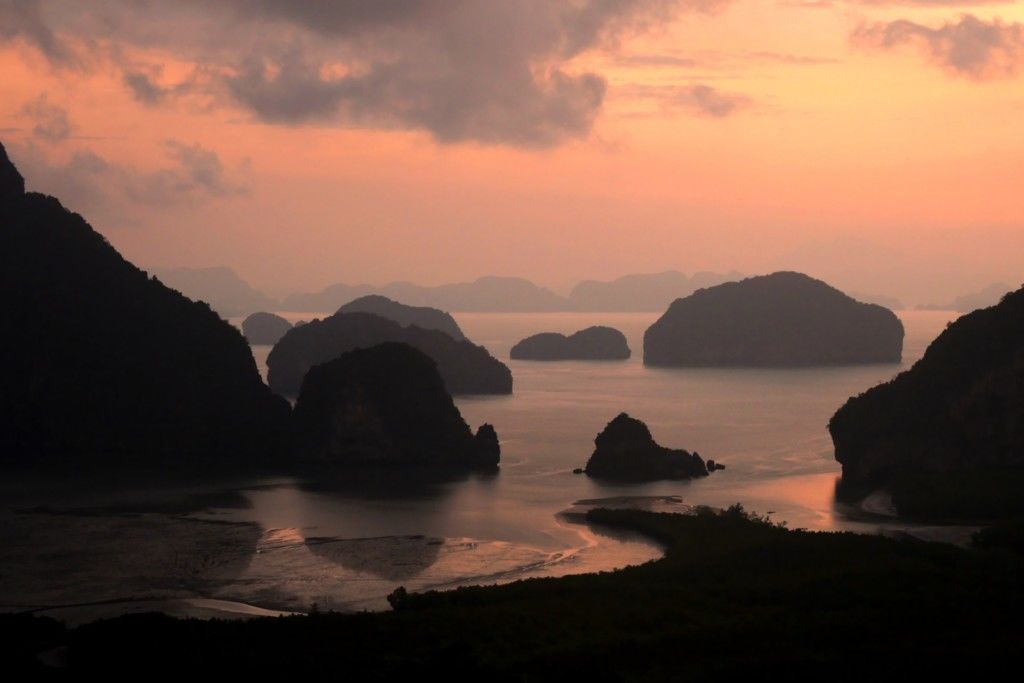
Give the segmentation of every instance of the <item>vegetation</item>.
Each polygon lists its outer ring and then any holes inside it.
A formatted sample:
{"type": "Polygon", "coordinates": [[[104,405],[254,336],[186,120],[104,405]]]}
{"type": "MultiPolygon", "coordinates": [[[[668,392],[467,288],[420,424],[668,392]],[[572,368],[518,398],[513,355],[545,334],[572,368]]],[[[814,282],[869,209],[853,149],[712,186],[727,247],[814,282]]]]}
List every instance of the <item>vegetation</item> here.
{"type": "Polygon", "coordinates": [[[667,548],[664,559],[616,572],[524,581],[500,587],[478,587],[418,595],[395,591],[392,612],[347,615],[320,612],[306,616],[236,622],[179,620],[157,615],[133,615],[66,630],[44,618],[4,617],[7,665],[34,666],[36,653],[67,645],[67,660],[73,672],[180,672],[228,668],[235,673],[333,673],[352,680],[385,680],[432,675],[490,680],[626,680],[649,679],[719,680],[747,676],[756,679],[865,679],[949,675],[967,669],[977,679],[1017,663],[1024,627],[1018,616],[1023,605],[1020,581],[1021,557],[1001,550],[972,551],[939,544],[862,535],[787,530],[735,507],[721,514],[705,509],[692,516],[601,510],[590,512],[590,521],[599,527],[637,531],[659,540],[667,548]]]}
{"type": "Polygon", "coordinates": [[[904,515],[935,518],[1003,518],[1024,514],[1024,497],[1019,496],[1024,482],[1024,289],[1005,296],[999,305],[960,317],[945,329],[909,371],[850,400],[832,417],[829,425],[839,462],[843,464],[843,484],[839,493],[852,499],[878,488],[888,488],[898,511],[904,515]]]}

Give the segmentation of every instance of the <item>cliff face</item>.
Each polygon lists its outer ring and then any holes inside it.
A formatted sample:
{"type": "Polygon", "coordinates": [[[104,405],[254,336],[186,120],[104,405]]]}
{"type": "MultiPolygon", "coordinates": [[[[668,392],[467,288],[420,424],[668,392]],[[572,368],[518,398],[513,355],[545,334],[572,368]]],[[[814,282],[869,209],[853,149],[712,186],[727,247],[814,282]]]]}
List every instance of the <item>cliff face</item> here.
{"type": "Polygon", "coordinates": [[[337,313],[352,313],[357,312],[370,313],[396,322],[404,327],[415,326],[420,328],[440,331],[459,341],[466,340],[465,336],[454,319],[449,313],[435,308],[416,306],[408,306],[380,295],[368,295],[356,299],[340,307],[337,313]]]}
{"type": "Polygon", "coordinates": [[[511,349],[510,355],[513,359],[536,360],[624,360],[630,358],[630,351],[625,336],[619,331],[609,327],[595,326],[580,331],[568,336],[557,333],[541,333],[522,340],[511,349]]]}
{"type": "Polygon", "coordinates": [[[588,461],[584,471],[589,476],[612,481],[631,482],[651,481],[662,479],[685,479],[707,476],[708,468],[699,455],[682,450],[670,449],[656,443],[646,425],[641,421],[622,413],[612,420],[595,439],[595,450],[588,461]]]}
{"type": "Polygon", "coordinates": [[[390,341],[406,343],[422,351],[435,361],[448,390],[455,394],[507,394],[512,392],[512,376],[508,367],[490,355],[487,350],[468,341],[456,341],[443,332],[412,327],[404,328],[396,322],[368,313],[337,313],[327,318],[294,327],[275,345],[268,357],[268,380],[272,389],[282,395],[293,395],[297,393],[307,372],[313,366],[331,360],[348,351],[373,346],[390,341]]]}
{"type": "Polygon", "coordinates": [[[999,305],[968,314],[951,323],[910,370],[850,400],[830,419],[829,428],[843,473],[840,495],[856,499],[878,488],[891,491],[897,509],[904,514],[937,517],[1000,516],[1024,512],[1024,498],[1019,495],[1024,480],[1024,289],[1007,295],[999,305]]]}
{"type": "Polygon", "coordinates": [[[483,425],[475,437],[454,404],[434,363],[427,355],[404,343],[385,343],[369,348],[350,351],[331,361],[313,367],[306,375],[295,407],[294,418],[300,460],[325,465],[356,466],[420,466],[441,468],[484,469],[497,467],[499,456],[497,437],[491,425],[483,425]]]}
{"type": "Polygon", "coordinates": [[[240,333],[202,303],[193,302],[127,262],[77,214],[71,213],[52,197],[21,192],[22,182],[0,147],[0,318],[6,322],[0,345],[4,376],[0,386],[0,458],[9,465],[44,467],[53,473],[112,466],[121,470],[173,466],[194,469],[247,466],[275,461],[285,433],[289,407],[263,384],[248,346],[240,333]]]}
{"type": "Polygon", "coordinates": [[[644,363],[656,366],[818,366],[900,362],[904,332],[902,324],[892,312],[880,306],[860,303],[822,282],[798,273],[780,272],[699,290],[690,296],[673,302],[665,314],[647,330],[644,340],[644,363]]]}

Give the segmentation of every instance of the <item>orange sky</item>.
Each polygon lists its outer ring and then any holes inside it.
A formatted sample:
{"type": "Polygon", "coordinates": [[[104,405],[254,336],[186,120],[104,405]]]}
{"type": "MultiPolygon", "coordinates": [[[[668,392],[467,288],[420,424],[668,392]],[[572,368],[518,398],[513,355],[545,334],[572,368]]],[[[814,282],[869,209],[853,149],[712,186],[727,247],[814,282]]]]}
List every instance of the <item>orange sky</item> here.
{"type": "Polygon", "coordinates": [[[944,300],[1000,279],[1018,285],[1024,278],[1024,3],[923,1],[781,2],[762,0],[631,0],[567,3],[562,14],[528,0],[491,3],[438,0],[405,17],[417,1],[382,16],[310,17],[272,1],[264,16],[242,4],[222,15],[188,1],[145,17],[118,0],[81,4],[0,1],[0,136],[34,190],[55,193],[143,267],[227,265],[270,293],[319,288],[331,282],[455,281],[487,274],[520,275],[561,289],[582,278],[609,279],[630,272],[799,268],[853,290],[898,296],[912,303],[944,300]],[[255,59],[261,66],[256,80],[241,79],[255,59]]]}

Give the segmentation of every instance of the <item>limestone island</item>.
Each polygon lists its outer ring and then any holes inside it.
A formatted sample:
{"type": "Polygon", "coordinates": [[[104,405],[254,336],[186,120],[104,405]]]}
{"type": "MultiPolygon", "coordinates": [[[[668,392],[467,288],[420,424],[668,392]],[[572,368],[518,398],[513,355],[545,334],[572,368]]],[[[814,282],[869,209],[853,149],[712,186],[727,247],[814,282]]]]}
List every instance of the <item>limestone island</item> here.
{"type": "Polygon", "coordinates": [[[273,313],[263,312],[257,312],[248,316],[242,323],[242,332],[248,342],[253,345],[275,345],[292,326],[286,319],[273,313]]]}
{"type": "Polygon", "coordinates": [[[525,338],[511,348],[510,358],[520,360],[560,361],[565,360],[624,360],[629,358],[631,354],[626,338],[620,331],[610,327],[600,326],[592,326],[568,336],[558,333],[541,333],[525,338]]]}
{"type": "Polygon", "coordinates": [[[442,331],[459,342],[467,339],[452,316],[447,312],[434,308],[422,306],[409,306],[380,295],[368,295],[356,299],[340,307],[337,313],[370,313],[394,321],[404,327],[415,326],[419,328],[442,331]]]}
{"type": "Polygon", "coordinates": [[[508,367],[496,359],[483,347],[466,340],[459,341],[440,331],[413,326],[405,327],[394,321],[370,313],[337,313],[322,320],[316,320],[290,329],[272,349],[267,360],[269,386],[278,394],[292,396],[298,393],[304,377],[311,367],[333,359],[348,351],[377,345],[389,341],[406,343],[424,352],[435,362],[449,392],[455,394],[510,394],[512,390],[512,375],[508,367]]]}
{"type": "Polygon", "coordinates": [[[645,423],[622,412],[608,424],[595,440],[595,449],[583,471],[589,476],[599,479],[621,482],[642,482],[666,479],[688,479],[707,476],[710,470],[723,468],[713,465],[709,468],[698,454],[679,449],[669,449],[656,443],[645,423]]]}
{"type": "Polygon", "coordinates": [[[301,462],[330,466],[414,466],[438,469],[495,469],[499,464],[500,448],[493,426],[485,424],[473,435],[449,394],[433,360],[422,352],[404,343],[388,342],[369,348],[349,351],[335,359],[311,368],[303,381],[293,414],[298,447],[296,455],[301,462]]]}
{"type": "Polygon", "coordinates": [[[796,272],[778,272],[699,290],[687,297],[674,301],[663,316],[646,331],[644,339],[644,364],[651,366],[704,367],[804,367],[900,362],[904,333],[903,325],[893,312],[879,305],[861,303],[823,282],[796,272]]]}
{"type": "Polygon", "coordinates": [[[847,401],[830,420],[829,428],[835,447],[835,457],[843,466],[839,497],[855,502],[878,489],[888,493],[897,512],[904,516],[945,520],[1006,519],[1024,514],[1024,395],[1024,288],[1006,295],[998,305],[968,313],[949,325],[931,344],[910,370],[847,401]]]}

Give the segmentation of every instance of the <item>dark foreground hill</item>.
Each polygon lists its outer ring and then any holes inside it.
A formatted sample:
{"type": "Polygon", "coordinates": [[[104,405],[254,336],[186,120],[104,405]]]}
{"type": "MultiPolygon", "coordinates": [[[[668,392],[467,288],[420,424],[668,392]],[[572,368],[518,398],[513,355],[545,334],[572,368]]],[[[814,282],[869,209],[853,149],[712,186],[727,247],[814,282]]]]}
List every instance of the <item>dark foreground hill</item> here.
{"type": "Polygon", "coordinates": [[[475,437],[446,390],[435,363],[424,353],[406,344],[390,342],[369,348],[350,351],[331,361],[312,367],[303,381],[293,416],[299,443],[296,457],[304,462],[331,467],[420,467],[427,471],[449,469],[495,469],[499,460],[499,445],[492,426],[483,425],[475,437]]]}
{"type": "Polygon", "coordinates": [[[415,327],[404,327],[393,321],[368,313],[337,313],[322,320],[316,320],[289,330],[274,347],[268,357],[268,381],[272,389],[282,395],[297,395],[306,374],[312,366],[328,361],[356,348],[365,348],[386,342],[402,342],[421,350],[434,360],[449,392],[455,394],[507,394],[512,392],[512,376],[508,367],[490,355],[486,349],[466,340],[458,341],[443,332],[415,327]]]}
{"type": "Polygon", "coordinates": [[[287,426],[288,406],[262,383],[246,339],[205,304],[193,302],[127,262],[78,215],[66,210],[56,198],[25,192],[22,181],[0,145],[0,317],[5,323],[0,339],[0,461],[8,465],[40,468],[57,475],[84,469],[116,467],[122,470],[175,467],[190,471],[239,466],[251,469],[278,457],[287,426]]]}
{"type": "Polygon", "coordinates": [[[686,298],[676,300],[662,317],[646,331],[644,341],[644,363],[656,366],[739,366],[763,367],[822,366],[870,363],[895,363],[900,361],[904,334],[902,323],[891,311],[880,306],[858,302],[823,282],[795,272],[779,272],[699,290],[686,298]]]}
{"type": "Polygon", "coordinates": [[[900,514],[950,518],[991,518],[1024,514],[1024,368],[1024,289],[1008,294],[998,305],[970,313],[951,323],[930,345],[923,356],[909,371],[850,400],[832,417],[829,427],[835,446],[835,458],[844,466],[840,494],[856,499],[878,488],[889,491],[900,514]]]}
{"type": "Polygon", "coordinates": [[[973,551],[904,539],[785,530],[732,509],[721,515],[708,511],[692,516],[597,510],[587,515],[598,530],[641,532],[665,544],[664,559],[619,571],[416,595],[393,593],[393,613],[327,614],[231,622],[174,619],[158,615],[132,615],[67,630],[52,620],[24,615],[0,617],[0,650],[6,673],[40,666],[38,657],[66,663],[69,679],[92,671],[105,677],[146,672],[192,676],[198,671],[243,675],[334,676],[348,680],[422,680],[427,677],[497,681],[745,680],[749,681],[1000,680],[1019,667],[1024,601],[1019,575],[1024,566],[1018,557],[999,551],[973,551]]]}

